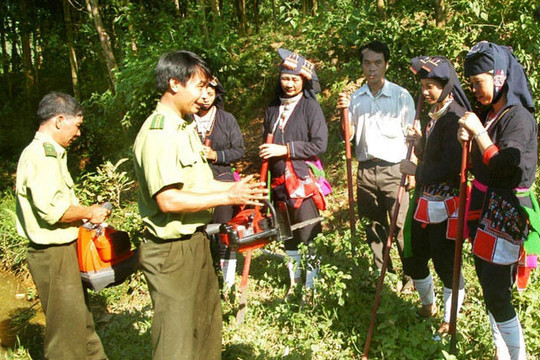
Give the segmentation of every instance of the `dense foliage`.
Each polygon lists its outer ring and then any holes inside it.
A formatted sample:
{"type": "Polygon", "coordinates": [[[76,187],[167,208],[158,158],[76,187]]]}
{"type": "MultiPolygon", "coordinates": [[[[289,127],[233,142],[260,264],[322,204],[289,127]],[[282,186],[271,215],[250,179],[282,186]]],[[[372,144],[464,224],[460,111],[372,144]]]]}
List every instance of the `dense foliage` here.
{"type": "MultiPolygon", "coordinates": [[[[388,78],[417,94],[419,86],[408,69],[409,60],[416,55],[441,54],[453,60],[460,74],[464,57],[468,48],[481,39],[512,46],[527,70],[535,104],[540,107],[539,21],[533,16],[537,5],[534,0],[452,0],[446,2],[446,26],[436,25],[434,0],[388,0],[384,9],[377,8],[375,1],[345,0],[268,0],[246,1],[190,0],[144,1],[102,0],[98,8],[116,65],[110,70],[89,5],[98,3],[94,0],[5,0],[0,3],[0,170],[0,268],[24,274],[24,240],[16,235],[13,188],[16,159],[25,145],[30,141],[35,130],[35,112],[39,98],[52,89],[76,94],[85,106],[85,123],[82,137],[70,150],[70,167],[78,185],[78,194],[85,204],[110,199],[117,207],[111,223],[130,232],[136,246],[141,223],[136,204],[131,163],[130,147],[139,126],[152,110],[159,95],[154,91],[153,69],[159,56],[168,50],[187,49],[204,55],[227,90],[226,108],[238,118],[248,144],[248,158],[254,158],[258,129],[265,106],[272,98],[276,82],[278,57],[275,50],[281,46],[301,52],[314,61],[323,89],[320,99],[331,129],[328,153],[323,157],[333,188],[324,234],[316,245],[323,258],[322,276],[313,307],[300,307],[300,301],[282,302],[287,286],[287,274],[283,262],[262,254],[255,258],[250,286],[250,306],[245,324],[239,326],[233,318],[238,306],[234,295],[224,302],[224,359],[353,359],[361,357],[377,280],[370,268],[370,250],[357,238],[359,256],[352,258],[346,218],[346,187],[335,106],[337,93],[361,76],[357,48],[374,38],[387,42],[392,52],[388,78]],[[68,55],[72,49],[76,57],[77,86],[73,80],[74,66],[68,55]]],[[[151,303],[140,273],[128,283],[92,296],[99,331],[111,359],[148,359],[150,352],[151,303]]],[[[441,319],[421,321],[415,317],[416,295],[397,295],[397,277],[390,275],[385,286],[370,359],[448,359],[448,338],[438,342],[431,338],[441,319]]],[[[460,337],[458,359],[492,359],[493,351],[479,286],[466,250],[465,271],[468,295],[458,326],[460,337]]],[[[534,341],[538,336],[538,272],[527,292],[516,296],[515,303],[523,323],[529,352],[533,358],[540,358],[540,346],[534,341]]],[[[15,359],[41,358],[39,341],[23,337],[19,347],[10,355],[15,359]]],[[[362,236],[362,223],[357,226],[362,236]]]]}
{"type": "Polygon", "coordinates": [[[377,38],[388,43],[393,53],[388,77],[415,93],[418,87],[408,69],[408,59],[421,54],[442,54],[454,60],[459,73],[464,55],[471,45],[480,40],[488,40],[512,46],[528,71],[534,99],[538,99],[540,70],[537,59],[540,54],[540,46],[537,40],[540,24],[534,19],[535,1],[465,0],[448,1],[446,5],[446,28],[435,26],[433,1],[388,1],[385,16],[379,15],[374,3],[355,0],[323,1],[297,0],[293,1],[263,0],[245,8],[247,23],[240,26],[237,5],[240,0],[222,2],[217,11],[213,11],[214,0],[198,1],[175,1],[158,1],[103,0],[99,12],[112,46],[111,50],[117,65],[114,69],[114,85],[109,84],[105,58],[94,23],[83,1],[59,1],[50,0],[37,2],[5,0],[0,6],[2,51],[0,75],[0,121],[3,130],[0,134],[0,152],[3,159],[14,160],[31,137],[36,127],[34,114],[40,97],[52,89],[78,94],[86,109],[86,131],[76,148],[73,169],[97,166],[105,160],[115,161],[129,154],[129,147],[139,126],[152,109],[157,97],[153,83],[153,69],[158,58],[163,52],[176,49],[188,49],[201,54],[209,61],[227,90],[226,106],[246,126],[259,117],[274,90],[277,58],[275,51],[279,45],[299,51],[315,61],[324,90],[321,100],[328,116],[332,114],[337,93],[348,80],[354,80],[360,76],[357,49],[362,43],[377,38]],[[77,86],[72,85],[72,68],[69,58],[71,48],[77,60],[77,86]],[[317,12],[310,11],[306,3],[317,4],[317,12]],[[69,27],[66,17],[67,12],[70,16],[69,27]]]}

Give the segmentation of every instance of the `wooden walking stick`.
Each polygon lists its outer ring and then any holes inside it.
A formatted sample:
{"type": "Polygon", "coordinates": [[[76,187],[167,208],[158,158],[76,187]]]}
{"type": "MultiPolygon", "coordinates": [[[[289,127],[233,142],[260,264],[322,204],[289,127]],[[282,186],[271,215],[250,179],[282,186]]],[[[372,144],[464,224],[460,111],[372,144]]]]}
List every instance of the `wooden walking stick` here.
{"type": "Polygon", "coordinates": [[[451,313],[449,331],[451,336],[450,345],[450,353],[455,355],[457,348],[457,342],[456,329],[459,286],[461,276],[462,256],[463,243],[464,239],[465,218],[465,214],[467,199],[467,172],[469,148],[469,142],[464,142],[463,146],[460,176],[460,184],[458,210],[458,222],[457,233],[455,243],[452,290],[451,307],[451,313]]]}
{"type": "MultiPolygon", "coordinates": [[[[383,257],[383,263],[381,269],[381,273],[378,281],[375,298],[370,320],[370,324],[369,326],[363,353],[362,360],[367,360],[376,318],[378,306],[379,306],[384,279],[388,265],[389,259],[389,255],[393,240],[393,236],[397,226],[397,221],[403,195],[405,191],[405,184],[407,175],[403,173],[398,190],[390,227],[383,257]]],[[[420,94],[416,107],[416,112],[413,126],[417,127],[419,123],[419,118],[424,98],[422,94],[420,94]]],[[[407,152],[406,159],[410,161],[414,147],[414,143],[412,140],[409,144],[407,152]]]]}
{"type": "MultiPolygon", "coordinates": [[[[250,269],[253,250],[251,249],[246,251],[246,255],[243,268],[242,277],[240,285],[240,296],[239,309],[236,318],[238,323],[243,323],[247,307],[247,288],[250,269]]],[[[263,159],[260,172],[260,182],[266,182],[268,178],[268,159],[263,159]]],[[[268,134],[265,143],[273,143],[273,134],[268,134]]]]}
{"type": "Polygon", "coordinates": [[[351,232],[351,252],[353,257],[355,257],[356,253],[354,242],[355,237],[356,233],[356,225],[354,209],[355,202],[354,201],[353,183],[352,172],[352,155],[350,141],[350,125],[348,112],[348,108],[342,108],[342,114],[343,126],[345,142],[346,166],[347,176],[348,196],[349,210],[349,220],[351,232]]]}

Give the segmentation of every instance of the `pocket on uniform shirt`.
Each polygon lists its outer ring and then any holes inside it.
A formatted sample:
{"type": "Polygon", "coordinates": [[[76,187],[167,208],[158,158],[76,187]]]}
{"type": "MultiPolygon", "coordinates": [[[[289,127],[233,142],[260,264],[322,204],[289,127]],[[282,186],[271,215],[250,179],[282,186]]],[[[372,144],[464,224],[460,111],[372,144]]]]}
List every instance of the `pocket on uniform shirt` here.
{"type": "Polygon", "coordinates": [[[197,161],[197,154],[196,154],[192,152],[189,153],[185,152],[186,153],[181,153],[178,155],[179,161],[183,168],[184,167],[190,167],[194,165],[197,161]]]}

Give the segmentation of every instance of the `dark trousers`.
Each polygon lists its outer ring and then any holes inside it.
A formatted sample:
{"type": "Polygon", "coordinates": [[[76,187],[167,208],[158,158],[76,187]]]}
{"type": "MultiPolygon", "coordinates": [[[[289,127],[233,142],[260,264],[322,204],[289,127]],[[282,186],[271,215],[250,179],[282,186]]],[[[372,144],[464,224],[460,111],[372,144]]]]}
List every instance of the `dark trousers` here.
{"type": "MultiPolygon", "coordinates": [[[[380,270],[383,262],[383,256],[386,246],[390,226],[389,219],[391,219],[396,201],[399,186],[401,178],[401,174],[399,170],[399,164],[394,164],[378,160],[380,161],[373,161],[359,162],[357,176],[357,202],[359,217],[368,219],[368,224],[366,227],[366,237],[373,254],[374,265],[380,270]]],[[[401,258],[403,258],[403,235],[402,230],[406,215],[409,203],[409,198],[407,193],[405,192],[402,198],[396,229],[394,236],[397,242],[398,250],[401,258]]],[[[391,261],[389,261],[388,267],[389,271],[393,269],[391,261]]]]}
{"type": "Polygon", "coordinates": [[[69,244],[48,246],[32,245],[28,248],[27,256],[28,266],[39,295],[42,307],[46,317],[46,324],[44,344],[45,348],[44,354],[46,359],[51,360],[98,360],[107,359],[101,342],[94,328],[94,323],[88,304],[87,292],[83,287],[79,270],[76,248],[76,241],[69,244]]]}
{"type": "MultiPolygon", "coordinates": [[[[403,258],[404,272],[416,280],[427,278],[430,272],[428,265],[429,259],[432,259],[435,270],[446,288],[452,289],[453,277],[453,269],[455,245],[455,240],[446,239],[447,221],[436,224],[427,224],[424,228],[420,222],[413,220],[411,226],[411,238],[412,256],[408,258],[403,258]]],[[[464,288],[464,280],[460,284],[460,289],[464,288]]]]}
{"type": "MultiPolygon", "coordinates": [[[[236,252],[231,250],[230,248],[219,240],[219,235],[211,237],[212,245],[211,243],[214,260],[215,263],[219,264],[219,260],[224,259],[236,259],[236,252]]],[[[223,205],[215,208],[212,220],[212,223],[226,223],[232,219],[234,215],[235,211],[235,207],[231,205],[223,205]]]]}
{"type": "MultiPolygon", "coordinates": [[[[516,312],[511,302],[512,298],[512,290],[517,269],[517,264],[501,265],[491,263],[474,256],[475,269],[480,283],[482,287],[484,301],[487,309],[493,316],[497,322],[504,322],[516,317],[516,312]]],[[[478,221],[468,221],[470,237],[475,239],[478,221]]]]}
{"type": "Polygon", "coordinates": [[[217,277],[213,268],[208,239],[202,232],[197,232],[187,239],[160,243],[158,239],[147,239],[141,245],[139,252],[141,266],[147,281],[154,308],[154,314],[152,328],[153,360],[208,360],[221,359],[221,339],[222,316],[217,277]]]}
{"type": "MultiPolygon", "coordinates": [[[[317,235],[322,232],[322,226],[320,222],[318,223],[312,224],[293,231],[293,239],[285,242],[285,250],[298,250],[299,243],[304,243],[305,245],[309,245],[317,235]]],[[[290,221],[292,225],[300,222],[319,217],[319,212],[312,198],[308,198],[303,200],[299,208],[295,208],[288,206],[290,221]]],[[[311,246],[309,249],[310,254],[314,254],[314,250],[311,246]]]]}

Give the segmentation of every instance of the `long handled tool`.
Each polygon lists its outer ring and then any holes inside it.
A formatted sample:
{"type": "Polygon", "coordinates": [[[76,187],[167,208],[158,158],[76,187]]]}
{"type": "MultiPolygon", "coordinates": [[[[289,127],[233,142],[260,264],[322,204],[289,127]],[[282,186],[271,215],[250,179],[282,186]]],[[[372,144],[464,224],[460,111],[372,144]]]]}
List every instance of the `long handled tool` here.
{"type": "Polygon", "coordinates": [[[348,112],[348,108],[344,108],[342,111],[342,116],[345,144],[346,165],[347,177],[348,196],[349,210],[349,220],[351,232],[351,251],[353,258],[356,254],[355,246],[354,244],[356,233],[356,223],[354,209],[355,202],[354,201],[353,185],[352,170],[352,157],[350,141],[350,125],[348,112]]]}
{"type": "Polygon", "coordinates": [[[452,293],[451,304],[451,312],[449,332],[451,336],[450,345],[450,353],[455,355],[457,342],[456,329],[459,286],[461,276],[462,256],[463,243],[464,239],[465,216],[465,212],[467,200],[467,171],[469,148],[469,142],[465,142],[463,145],[460,178],[460,184],[458,210],[458,225],[455,246],[453,273],[452,293]]]}
{"type": "MultiPolygon", "coordinates": [[[[236,319],[238,323],[242,323],[244,320],[247,304],[247,288],[252,255],[254,249],[250,249],[246,251],[246,255],[243,270],[242,277],[240,285],[240,291],[241,295],[240,297],[239,308],[236,319]]],[[[264,159],[261,166],[260,175],[260,182],[266,182],[268,177],[268,160],[264,159]]],[[[267,135],[265,142],[268,144],[273,142],[273,134],[271,133],[267,135]]]]}
{"type": "MultiPolygon", "coordinates": [[[[371,317],[363,353],[362,360],[368,360],[368,354],[376,319],[377,311],[379,304],[386,271],[388,266],[390,249],[391,249],[393,238],[397,225],[397,221],[402,199],[405,189],[406,177],[408,176],[404,173],[401,178],[393,213],[391,220],[391,225],[389,231],[383,258],[383,262],[380,275],[377,286],[375,299],[371,315],[371,317]]],[[[416,113],[414,123],[415,128],[419,122],[419,118],[424,98],[422,94],[420,94],[416,107],[416,113]]],[[[413,152],[414,144],[411,140],[409,144],[407,152],[406,159],[410,160],[413,152]]]]}

